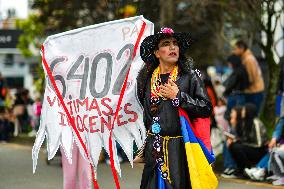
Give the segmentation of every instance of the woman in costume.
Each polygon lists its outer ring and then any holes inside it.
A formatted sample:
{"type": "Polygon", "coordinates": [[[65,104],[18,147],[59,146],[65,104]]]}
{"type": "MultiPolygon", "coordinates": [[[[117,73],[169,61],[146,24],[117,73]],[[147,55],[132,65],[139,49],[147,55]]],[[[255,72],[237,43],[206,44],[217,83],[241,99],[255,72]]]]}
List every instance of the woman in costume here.
{"type": "Polygon", "coordinates": [[[190,47],[192,40],[188,33],[175,33],[171,28],[163,28],[157,34],[146,37],[143,41],[140,48],[140,55],[145,64],[138,76],[138,97],[144,109],[144,121],[148,134],[146,141],[144,150],[145,164],[140,189],[156,189],[160,188],[173,189],[186,189],[191,188],[185,149],[181,131],[178,106],[185,110],[190,118],[209,117],[212,110],[212,106],[202,82],[199,77],[200,73],[192,70],[189,62],[185,56],[185,50],[190,47]]]}

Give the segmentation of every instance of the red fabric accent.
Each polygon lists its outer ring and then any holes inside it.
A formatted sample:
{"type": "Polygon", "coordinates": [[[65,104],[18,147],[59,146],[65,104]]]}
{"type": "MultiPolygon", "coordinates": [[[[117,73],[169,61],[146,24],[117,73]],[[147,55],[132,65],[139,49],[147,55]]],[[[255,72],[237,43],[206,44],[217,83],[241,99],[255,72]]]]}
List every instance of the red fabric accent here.
{"type": "Polygon", "coordinates": [[[180,116],[184,116],[186,118],[190,125],[196,137],[200,139],[204,144],[210,153],[212,150],[210,138],[210,118],[194,118],[192,123],[188,116],[186,111],[179,107],[178,109],[179,113],[180,116]]]}
{"type": "MultiPolygon", "coordinates": [[[[216,96],[214,91],[215,90],[210,87],[206,87],[207,92],[209,97],[210,98],[213,109],[215,109],[213,108],[217,105],[217,101],[216,96]]],[[[214,111],[212,111],[212,115],[214,115],[214,111]]]]}
{"type": "Polygon", "coordinates": [[[199,139],[201,139],[208,150],[210,152],[212,151],[211,147],[210,134],[210,119],[209,117],[207,118],[195,118],[193,122],[193,128],[194,126],[199,136],[199,139]]]}
{"type": "MultiPolygon", "coordinates": [[[[81,144],[86,155],[90,162],[90,159],[89,154],[85,145],[76,127],[73,119],[72,119],[70,114],[61,95],[54,79],[50,69],[46,61],[45,56],[44,46],[42,44],[41,48],[42,54],[42,58],[43,64],[47,73],[48,76],[52,84],[54,89],[55,89],[56,94],[61,103],[69,121],[79,140],[80,144],[81,144]]],[[[93,183],[95,188],[95,189],[99,189],[98,184],[95,178],[94,170],[92,164],[90,163],[91,170],[93,183]]]]}
{"type": "Polygon", "coordinates": [[[4,97],[5,99],[7,92],[6,88],[4,88],[3,86],[1,93],[2,97],[4,97]]]}
{"type": "MultiPolygon", "coordinates": [[[[116,186],[117,189],[120,189],[119,181],[117,175],[114,165],[113,153],[112,138],[112,134],[115,121],[118,115],[119,109],[122,102],[123,97],[126,89],[126,86],[129,74],[131,68],[131,64],[126,75],[126,77],[123,84],[123,87],[122,87],[118,102],[114,117],[111,128],[109,139],[109,143],[110,159],[111,167],[112,171],[116,186]]],[[[135,44],[133,53],[132,57],[132,61],[135,58],[136,52],[142,36],[145,30],[146,24],[143,20],[143,23],[137,39],[135,44]]]]}

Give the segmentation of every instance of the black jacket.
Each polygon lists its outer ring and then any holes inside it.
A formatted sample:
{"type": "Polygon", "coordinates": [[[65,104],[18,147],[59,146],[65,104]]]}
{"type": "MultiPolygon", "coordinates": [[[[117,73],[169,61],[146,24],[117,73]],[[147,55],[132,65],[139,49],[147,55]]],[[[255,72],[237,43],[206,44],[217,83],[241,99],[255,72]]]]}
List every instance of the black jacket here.
{"type": "Polygon", "coordinates": [[[233,94],[238,94],[242,93],[243,90],[248,87],[249,83],[248,75],[246,70],[245,67],[241,66],[240,67],[233,69],[233,71],[226,81],[224,83],[225,88],[224,95],[227,96],[233,94]]]}
{"type": "MultiPolygon", "coordinates": [[[[177,96],[178,96],[180,102],[180,106],[189,114],[189,118],[204,117],[208,117],[211,115],[212,107],[211,103],[206,90],[201,80],[193,70],[191,73],[178,75],[176,83],[180,90],[177,96]]],[[[161,118],[160,122],[161,126],[165,128],[165,130],[163,128],[161,135],[180,135],[181,133],[179,125],[179,117],[177,109],[172,104],[171,100],[161,101],[159,111],[161,118]]],[[[152,123],[152,116],[150,112],[150,77],[146,83],[145,98],[138,98],[143,106],[144,110],[144,121],[147,131],[152,123]]]]}

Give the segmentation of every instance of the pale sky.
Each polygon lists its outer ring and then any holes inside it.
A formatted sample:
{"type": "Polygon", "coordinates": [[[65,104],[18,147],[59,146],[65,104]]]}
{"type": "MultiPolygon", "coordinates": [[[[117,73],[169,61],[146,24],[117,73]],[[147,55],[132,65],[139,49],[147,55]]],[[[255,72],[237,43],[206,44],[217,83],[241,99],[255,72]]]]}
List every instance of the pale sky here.
{"type": "Polygon", "coordinates": [[[7,16],[7,10],[11,8],[14,8],[16,11],[16,17],[19,18],[27,18],[28,14],[28,0],[0,0],[0,19],[5,19],[7,16]]]}

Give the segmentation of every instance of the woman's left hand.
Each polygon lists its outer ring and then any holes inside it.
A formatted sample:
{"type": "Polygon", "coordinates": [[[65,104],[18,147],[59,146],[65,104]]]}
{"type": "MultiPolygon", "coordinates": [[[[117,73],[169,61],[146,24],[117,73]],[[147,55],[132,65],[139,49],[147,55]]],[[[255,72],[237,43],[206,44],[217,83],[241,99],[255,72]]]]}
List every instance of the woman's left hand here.
{"type": "Polygon", "coordinates": [[[160,86],[160,92],[163,97],[170,99],[174,99],[176,98],[179,91],[179,89],[177,85],[176,86],[175,82],[170,79],[168,83],[165,84],[160,86]]]}
{"type": "Polygon", "coordinates": [[[228,148],[234,141],[232,140],[234,139],[228,138],[226,142],[228,148]]]}

